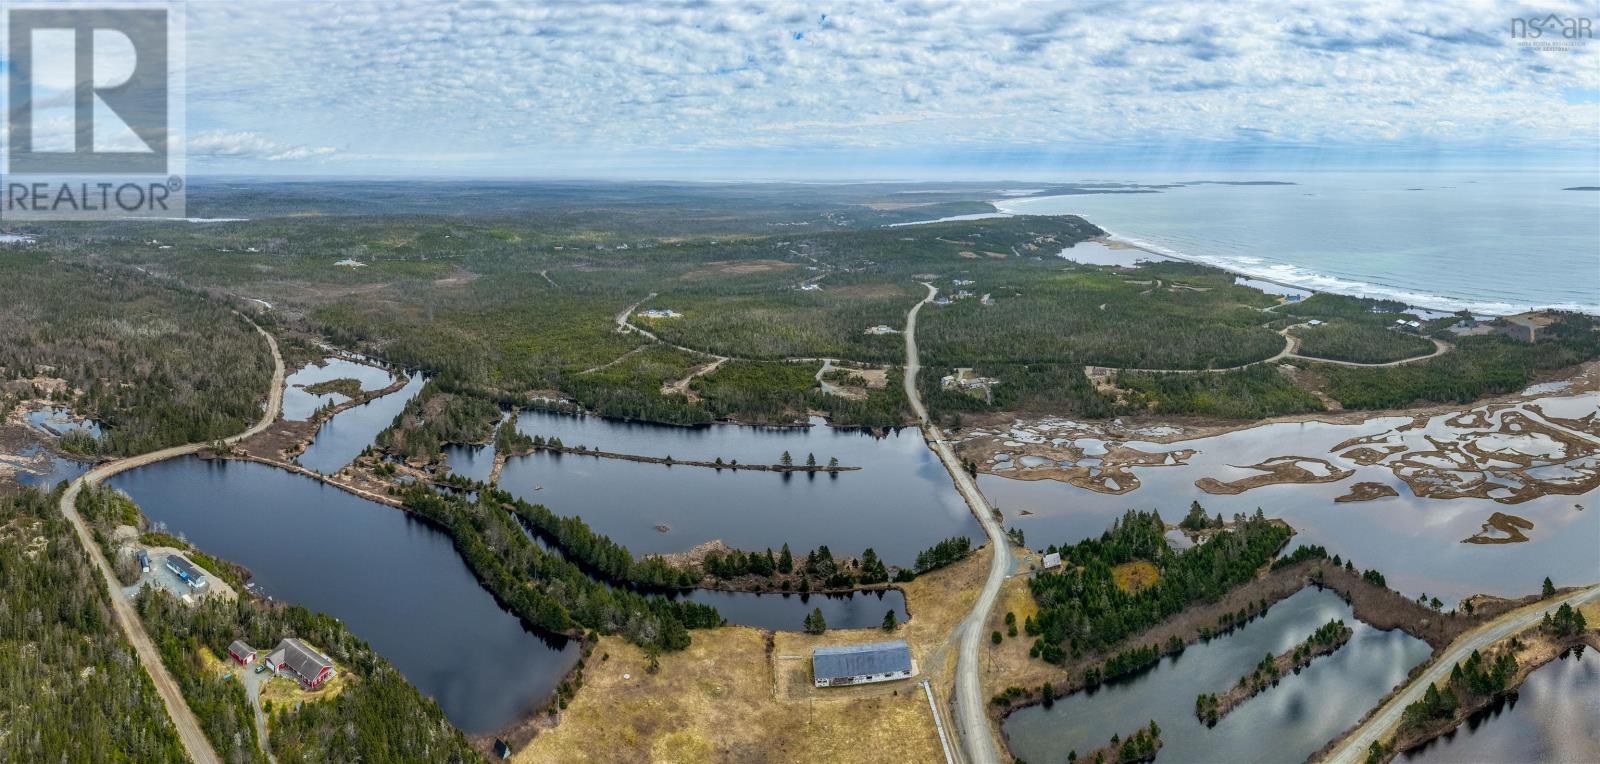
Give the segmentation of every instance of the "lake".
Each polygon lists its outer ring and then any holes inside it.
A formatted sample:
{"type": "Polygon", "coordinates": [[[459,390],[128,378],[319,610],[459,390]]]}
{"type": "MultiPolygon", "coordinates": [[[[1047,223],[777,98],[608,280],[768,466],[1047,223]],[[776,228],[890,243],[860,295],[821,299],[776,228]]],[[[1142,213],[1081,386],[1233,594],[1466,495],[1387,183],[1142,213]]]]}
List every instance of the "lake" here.
{"type": "Polygon", "coordinates": [[[1350,609],[1335,592],[1305,589],[1271,607],[1265,616],[1226,636],[1194,645],[1137,676],[1105,685],[1093,693],[1079,692],[1056,701],[1050,710],[1038,705],[1016,711],[1001,726],[1013,754],[1029,762],[1060,762],[1074,749],[1081,755],[1106,744],[1113,734],[1124,736],[1155,719],[1164,743],[1158,760],[1178,762],[1301,762],[1350,726],[1431,653],[1427,644],[1399,631],[1380,631],[1357,621],[1350,609]],[[1246,701],[1210,729],[1196,719],[1193,705],[1198,694],[1227,691],[1267,653],[1280,654],[1304,640],[1319,626],[1334,618],[1343,619],[1354,632],[1350,641],[1333,654],[1319,658],[1298,674],[1287,674],[1278,685],[1246,701]]]}
{"type": "Polygon", "coordinates": [[[499,482],[502,488],[563,515],[581,516],[592,528],[629,547],[636,555],[684,551],[713,538],[745,550],[779,549],[786,542],[797,556],[824,544],[836,555],[856,556],[869,546],[889,564],[910,565],[918,552],[947,537],[965,536],[980,544],[986,539],[937,458],[925,445],[919,431],[911,427],[882,437],[821,426],[806,428],[756,428],[725,425],[697,428],[662,427],[531,411],[520,414],[517,427],[526,434],[559,437],[568,447],[580,444],[609,451],[689,459],[735,459],[748,463],[775,463],[786,450],[798,463],[813,453],[821,464],[832,458],[861,470],[829,474],[786,474],[676,466],[544,452],[509,459],[499,482]]]}
{"type": "Polygon", "coordinates": [[[319,383],[346,378],[357,380],[363,393],[386,388],[393,380],[389,372],[375,366],[334,357],[330,357],[308,365],[286,378],[282,404],[283,418],[288,421],[307,421],[315,411],[328,404],[341,404],[351,399],[339,393],[312,394],[303,388],[319,383]]]}
{"type": "Polygon", "coordinates": [[[451,721],[467,733],[491,733],[522,717],[543,703],[579,657],[578,645],[526,630],[517,617],[503,610],[474,577],[445,534],[399,510],[371,502],[306,477],[253,462],[206,461],[189,457],[140,468],[112,478],[110,484],[132,496],[149,517],[208,553],[246,566],[268,595],[337,617],[390,661],[425,694],[437,700],[451,721]]]}
{"type": "Polygon", "coordinates": [[[340,412],[321,425],[313,441],[297,459],[301,465],[323,474],[333,474],[356,458],[364,449],[372,444],[379,433],[390,426],[406,405],[420,391],[427,379],[422,373],[409,374],[407,385],[397,391],[340,412]]]}

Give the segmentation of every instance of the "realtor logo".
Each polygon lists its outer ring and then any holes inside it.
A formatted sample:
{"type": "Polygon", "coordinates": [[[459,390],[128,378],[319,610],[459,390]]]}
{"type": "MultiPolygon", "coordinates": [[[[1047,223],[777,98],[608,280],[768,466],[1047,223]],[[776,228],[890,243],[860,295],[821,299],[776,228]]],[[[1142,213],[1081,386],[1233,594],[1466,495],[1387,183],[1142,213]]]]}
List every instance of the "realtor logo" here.
{"type": "Polygon", "coordinates": [[[183,217],[182,83],[181,8],[147,4],[135,7],[66,6],[10,8],[5,12],[6,118],[0,218],[23,220],[183,217]]]}

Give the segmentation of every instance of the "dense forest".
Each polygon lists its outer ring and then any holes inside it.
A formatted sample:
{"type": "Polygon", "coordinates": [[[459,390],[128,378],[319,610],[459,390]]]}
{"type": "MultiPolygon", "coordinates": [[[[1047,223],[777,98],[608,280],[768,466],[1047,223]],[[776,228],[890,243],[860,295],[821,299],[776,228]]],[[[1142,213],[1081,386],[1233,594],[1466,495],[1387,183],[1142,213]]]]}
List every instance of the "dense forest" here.
{"type": "Polygon", "coordinates": [[[1434,345],[1426,338],[1373,321],[1333,321],[1318,326],[1297,328],[1291,331],[1300,341],[1297,353],[1310,357],[1361,363],[1381,363],[1422,356],[1434,351],[1434,345]]]}
{"type": "Polygon", "coordinates": [[[0,697],[5,703],[0,722],[0,760],[11,762],[181,762],[188,761],[163,704],[130,646],[124,641],[110,611],[104,585],[50,495],[27,489],[13,495],[0,495],[0,697]]]}
{"type": "Polygon", "coordinates": [[[1498,335],[1463,337],[1456,341],[1456,350],[1425,362],[1383,368],[1317,367],[1327,380],[1326,391],[1348,409],[1380,409],[1432,403],[1470,403],[1481,397],[1515,392],[1527,386],[1538,374],[1560,370],[1600,356],[1600,332],[1594,331],[1595,319],[1577,314],[1565,314],[1547,330],[1548,338],[1528,344],[1498,335]]]}
{"type": "Polygon", "coordinates": [[[429,380],[405,406],[392,425],[377,435],[376,445],[392,454],[408,460],[431,461],[437,457],[446,443],[480,443],[491,439],[502,413],[495,403],[470,395],[447,392],[438,380],[429,380]]]}
{"type": "Polygon", "coordinates": [[[1230,419],[1253,419],[1321,411],[1325,407],[1314,394],[1296,384],[1277,370],[1264,364],[1234,371],[1204,374],[1154,374],[1122,371],[1115,376],[1117,386],[1130,391],[1129,404],[1155,415],[1200,416],[1230,419]]]}
{"type": "Polygon", "coordinates": [[[1026,632],[1036,637],[1036,656],[1055,663],[1064,661],[1068,652],[1075,656],[1092,651],[1103,651],[1151,627],[1193,603],[1213,601],[1256,574],[1288,540],[1292,532],[1281,523],[1268,520],[1259,509],[1253,516],[1236,515],[1231,531],[1217,534],[1205,543],[1175,553],[1165,540],[1165,526],[1158,513],[1129,511],[1100,537],[1060,548],[1062,570],[1043,572],[1030,581],[1030,589],[1041,610],[1026,621],[1026,632]],[[1132,594],[1116,585],[1113,567],[1139,559],[1154,563],[1161,573],[1157,582],[1132,594]]]}
{"type": "Polygon", "coordinates": [[[274,645],[284,637],[298,637],[327,654],[340,669],[354,677],[335,698],[271,710],[268,742],[279,762],[402,762],[421,761],[466,762],[479,760],[464,736],[449,724],[436,703],[422,695],[364,641],[347,631],[337,619],[295,606],[261,603],[242,598],[234,603],[208,597],[189,607],[164,592],[146,587],[135,601],[140,613],[219,754],[230,761],[266,761],[256,747],[253,717],[240,683],[224,680],[207,671],[199,656],[202,649],[220,657],[235,638],[259,647],[274,645]]]}
{"type": "Polygon", "coordinates": [[[128,268],[79,264],[42,253],[7,253],[0,265],[0,381],[40,378],[62,379],[81,396],[59,396],[79,414],[96,419],[106,427],[100,439],[74,437],[63,445],[90,455],[128,455],[184,443],[208,441],[240,432],[258,419],[273,365],[266,344],[248,322],[217,300],[128,268]]]}

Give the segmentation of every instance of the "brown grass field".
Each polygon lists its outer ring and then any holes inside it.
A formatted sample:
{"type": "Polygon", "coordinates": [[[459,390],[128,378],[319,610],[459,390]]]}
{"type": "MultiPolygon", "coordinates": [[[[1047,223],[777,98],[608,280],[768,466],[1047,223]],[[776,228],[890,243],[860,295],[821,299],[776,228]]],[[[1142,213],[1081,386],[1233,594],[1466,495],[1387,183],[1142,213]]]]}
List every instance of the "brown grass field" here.
{"type": "Polygon", "coordinates": [[[585,684],[552,729],[541,733],[515,754],[517,762],[826,762],[935,761],[943,758],[929,704],[918,682],[929,679],[944,714],[955,671],[950,633],[971,606],[984,579],[989,551],[984,548],[962,562],[903,585],[911,618],[890,635],[877,628],[828,632],[819,636],[733,626],[693,633],[693,643],[687,651],[661,656],[659,672],[651,675],[643,651],[613,636],[600,639],[585,670],[585,684]],[[910,644],[919,675],[917,680],[818,690],[810,682],[810,652],[815,647],[863,643],[902,638],[910,644]]]}

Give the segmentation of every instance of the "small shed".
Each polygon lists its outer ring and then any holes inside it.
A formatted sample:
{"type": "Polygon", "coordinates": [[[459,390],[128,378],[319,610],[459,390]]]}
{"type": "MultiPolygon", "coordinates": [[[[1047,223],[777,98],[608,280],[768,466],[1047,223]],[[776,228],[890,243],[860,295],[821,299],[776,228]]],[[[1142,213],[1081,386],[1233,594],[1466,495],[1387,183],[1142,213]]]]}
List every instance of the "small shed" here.
{"type": "Polygon", "coordinates": [[[844,686],[897,680],[913,677],[916,672],[907,643],[902,640],[841,647],[818,648],[813,651],[813,673],[815,687],[844,686]]]}
{"type": "Polygon", "coordinates": [[[1054,552],[1046,554],[1043,558],[1042,563],[1044,570],[1056,568],[1061,566],[1061,556],[1059,552],[1054,552]]]}
{"type": "Polygon", "coordinates": [[[241,665],[248,665],[254,662],[257,657],[257,651],[247,644],[237,639],[228,646],[228,653],[233,660],[241,665]]]}
{"type": "Polygon", "coordinates": [[[497,738],[494,742],[493,747],[493,752],[496,758],[503,760],[507,760],[511,758],[513,752],[511,747],[505,740],[497,738]]]}

